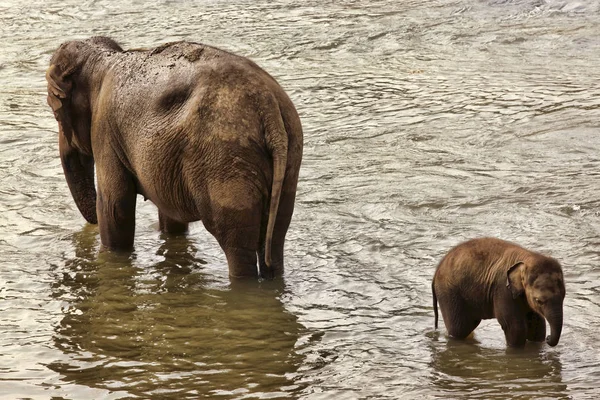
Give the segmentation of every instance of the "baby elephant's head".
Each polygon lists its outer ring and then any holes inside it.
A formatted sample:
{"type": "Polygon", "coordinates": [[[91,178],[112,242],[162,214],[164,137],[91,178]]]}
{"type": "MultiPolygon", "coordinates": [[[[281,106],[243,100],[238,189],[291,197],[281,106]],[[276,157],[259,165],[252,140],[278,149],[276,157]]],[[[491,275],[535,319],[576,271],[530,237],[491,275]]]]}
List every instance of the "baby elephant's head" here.
{"type": "Polygon", "coordinates": [[[557,346],[561,334],[563,321],[563,302],[565,295],[565,286],[561,265],[553,258],[536,255],[532,257],[528,257],[523,261],[517,263],[508,270],[508,286],[514,298],[524,296],[530,308],[547,320],[551,329],[551,334],[545,339],[550,346],[557,346]]]}

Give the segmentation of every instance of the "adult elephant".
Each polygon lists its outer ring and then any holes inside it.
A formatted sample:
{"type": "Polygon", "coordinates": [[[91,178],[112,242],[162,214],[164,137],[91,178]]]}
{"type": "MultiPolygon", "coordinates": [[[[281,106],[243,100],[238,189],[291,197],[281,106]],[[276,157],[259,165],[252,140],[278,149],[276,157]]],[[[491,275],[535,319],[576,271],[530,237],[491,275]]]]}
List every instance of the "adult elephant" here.
{"type": "Polygon", "coordinates": [[[132,250],[134,240],[136,195],[140,194],[158,206],[160,230],[170,233],[185,233],[189,222],[201,220],[208,231],[215,236],[226,255],[231,277],[257,277],[257,254],[261,276],[269,278],[282,274],[284,263],[284,239],[292,217],[303,144],[302,127],[297,113],[289,97],[272,77],[250,60],[210,46],[187,42],[169,43],[151,50],[124,50],[113,40],[103,37],[65,42],[53,55],[46,76],[48,83],[48,101],[58,122],[60,157],[68,185],[76,204],[87,222],[98,223],[103,250],[132,250]],[[97,192],[94,183],[94,165],[96,170],[97,192]]]}

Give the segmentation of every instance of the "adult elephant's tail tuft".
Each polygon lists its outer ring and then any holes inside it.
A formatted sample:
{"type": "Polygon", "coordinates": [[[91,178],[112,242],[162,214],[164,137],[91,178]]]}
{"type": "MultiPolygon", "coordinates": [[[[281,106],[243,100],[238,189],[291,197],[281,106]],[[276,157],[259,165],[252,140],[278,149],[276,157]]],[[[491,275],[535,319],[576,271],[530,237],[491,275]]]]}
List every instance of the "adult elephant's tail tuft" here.
{"type": "MultiPolygon", "coordinates": [[[[286,170],[288,146],[288,137],[280,110],[277,102],[275,102],[274,111],[265,116],[265,136],[267,147],[272,157],[273,163],[273,177],[271,190],[269,211],[265,242],[265,262],[268,268],[272,270],[272,248],[273,234],[286,170]]],[[[262,270],[261,275],[265,275],[262,270]]]]}

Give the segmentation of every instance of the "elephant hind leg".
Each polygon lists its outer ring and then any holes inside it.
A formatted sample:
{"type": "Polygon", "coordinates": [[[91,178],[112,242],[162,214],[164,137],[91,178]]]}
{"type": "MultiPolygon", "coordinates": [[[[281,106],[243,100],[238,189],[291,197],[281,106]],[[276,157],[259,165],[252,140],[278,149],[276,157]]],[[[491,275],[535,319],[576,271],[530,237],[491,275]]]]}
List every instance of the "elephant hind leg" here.
{"type": "MultiPolygon", "coordinates": [[[[237,278],[258,277],[257,256],[264,246],[263,239],[266,228],[265,214],[266,216],[265,194],[259,190],[257,185],[238,177],[233,177],[224,182],[210,182],[208,186],[207,197],[211,201],[205,202],[201,208],[207,217],[202,219],[205,227],[217,240],[226,255],[228,264],[230,277],[237,278]]],[[[260,253],[261,263],[264,263],[264,256],[260,253]]]]}
{"type": "Polygon", "coordinates": [[[237,210],[231,210],[221,209],[213,213],[212,221],[203,221],[203,222],[208,231],[215,237],[226,255],[230,277],[235,278],[254,278],[258,277],[257,256],[260,246],[261,214],[259,209],[237,210]]]}
{"type": "Polygon", "coordinates": [[[480,323],[481,319],[473,317],[469,315],[464,315],[456,318],[451,322],[451,326],[448,329],[448,334],[452,337],[458,339],[466,339],[477,327],[480,323]]]}
{"type": "Polygon", "coordinates": [[[229,268],[229,276],[232,278],[254,278],[258,277],[258,270],[256,265],[257,259],[256,251],[252,250],[234,247],[225,247],[224,250],[227,260],[229,268]]]}
{"type": "Polygon", "coordinates": [[[183,223],[170,218],[160,211],[159,212],[159,222],[160,230],[164,233],[179,235],[187,233],[188,229],[188,223],[183,223]]]}
{"type": "Polygon", "coordinates": [[[230,228],[226,230],[214,230],[205,223],[205,227],[215,236],[226,256],[229,270],[229,276],[232,278],[254,278],[258,277],[257,259],[258,243],[258,235],[259,227],[241,228],[230,228]]]}
{"type": "Polygon", "coordinates": [[[449,335],[450,336],[457,339],[466,339],[480,323],[481,319],[478,314],[468,303],[458,296],[438,296],[438,299],[443,319],[449,335]]]}
{"type": "Polygon", "coordinates": [[[219,224],[221,228],[217,228],[214,234],[223,250],[226,256],[229,269],[229,276],[232,278],[254,278],[258,277],[257,259],[257,253],[259,249],[259,244],[260,224],[255,224],[244,227],[238,226],[231,226],[231,221],[228,217],[224,219],[230,223],[226,224],[219,224]]]}
{"type": "MultiPolygon", "coordinates": [[[[261,277],[265,279],[271,279],[282,276],[284,272],[284,247],[286,234],[290,224],[294,210],[295,192],[284,191],[281,196],[273,234],[271,250],[271,259],[272,263],[271,268],[266,267],[264,243],[262,241],[258,255],[259,259],[261,277]]],[[[261,238],[265,238],[267,216],[263,220],[263,229],[261,232],[261,238]]]]}

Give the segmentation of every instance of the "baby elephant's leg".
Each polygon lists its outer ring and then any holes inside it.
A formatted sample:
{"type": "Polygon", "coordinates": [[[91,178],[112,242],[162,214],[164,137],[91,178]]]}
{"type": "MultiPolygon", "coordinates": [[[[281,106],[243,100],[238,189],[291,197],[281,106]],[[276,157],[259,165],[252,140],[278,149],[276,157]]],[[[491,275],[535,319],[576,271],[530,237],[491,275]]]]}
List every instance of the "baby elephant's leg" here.
{"type": "Polygon", "coordinates": [[[464,339],[478,326],[481,321],[480,317],[466,301],[457,295],[453,295],[445,296],[438,296],[438,299],[443,319],[449,335],[457,339],[464,339]]]}
{"type": "Polygon", "coordinates": [[[525,320],[520,318],[512,317],[507,318],[505,317],[497,317],[505,334],[506,341],[509,346],[514,347],[522,347],[525,345],[527,337],[527,325],[525,320]]]}
{"type": "Polygon", "coordinates": [[[544,342],[546,335],[546,326],[545,319],[540,315],[534,312],[527,313],[527,340],[538,342],[544,342]]]}

